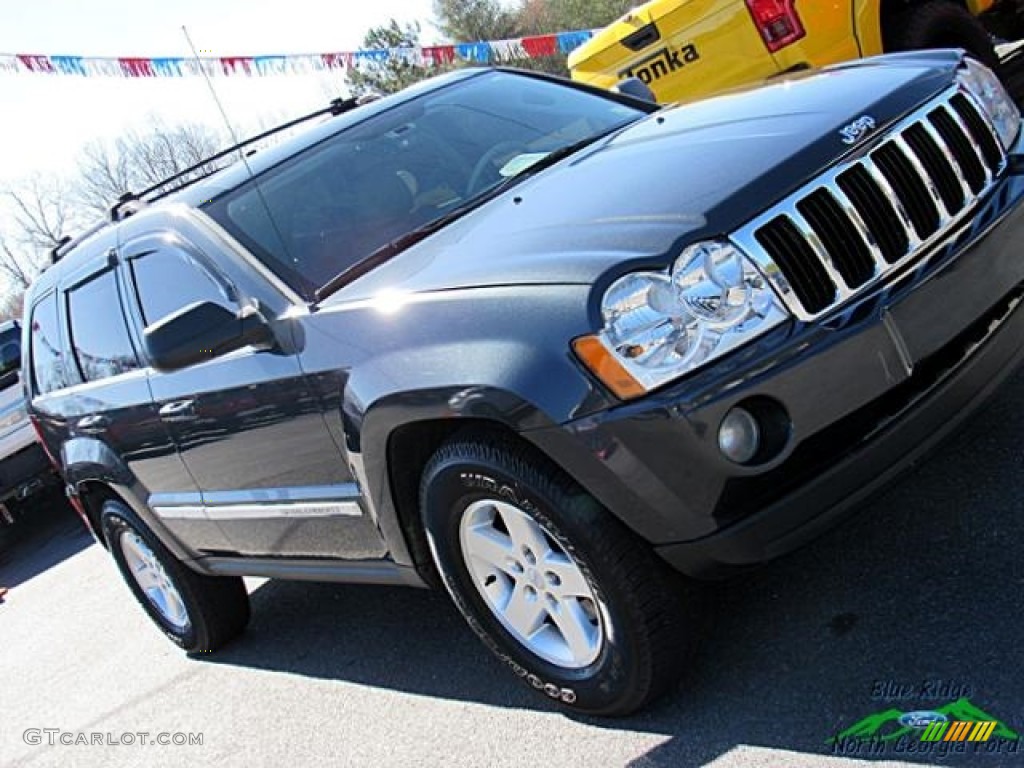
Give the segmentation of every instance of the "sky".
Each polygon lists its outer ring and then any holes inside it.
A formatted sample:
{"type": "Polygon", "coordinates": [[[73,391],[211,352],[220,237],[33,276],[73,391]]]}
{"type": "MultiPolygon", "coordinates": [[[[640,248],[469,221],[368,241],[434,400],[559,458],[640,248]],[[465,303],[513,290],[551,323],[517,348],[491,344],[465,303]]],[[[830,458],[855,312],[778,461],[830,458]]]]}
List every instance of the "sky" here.
{"type": "MultiPolygon", "coordinates": [[[[424,45],[440,37],[432,24],[432,0],[163,0],[33,0],[27,1],[0,0],[0,53],[128,57],[191,56],[182,28],[184,24],[201,55],[232,56],[310,53],[357,50],[368,28],[387,23],[389,19],[422,22],[424,45]]],[[[203,78],[132,79],[0,73],[0,183],[10,183],[36,171],[66,173],[74,169],[74,159],[83,143],[96,138],[111,138],[128,129],[142,129],[154,115],[170,124],[181,121],[208,123],[222,129],[224,124],[203,78]]],[[[261,121],[280,121],[327,104],[328,94],[346,92],[343,80],[338,73],[318,76],[285,76],[269,78],[219,77],[212,81],[232,123],[257,129],[261,121]]]]}

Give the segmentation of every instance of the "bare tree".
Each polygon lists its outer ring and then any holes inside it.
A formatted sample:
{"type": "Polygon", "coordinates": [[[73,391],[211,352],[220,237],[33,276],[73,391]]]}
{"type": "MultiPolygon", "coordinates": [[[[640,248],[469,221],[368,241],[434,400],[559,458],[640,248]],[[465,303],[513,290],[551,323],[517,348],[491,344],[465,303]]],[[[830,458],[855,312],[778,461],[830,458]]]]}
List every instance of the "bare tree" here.
{"type": "Polygon", "coordinates": [[[36,274],[40,271],[42,264],[42,256],[32,255],[21,249],[11,247],[7,241],[0,238],[0,270],[9,281],[15,293],[22,292],[30,285],[36,274]]]}
{"type": "Polygon", "coordinates": [[[69,185],[63,178],[51,175],[35,174],[16,183],[8,184],[0,190],[0,196],[6,208],[5,234],[0,235],[0,273],[8,279],[15,291],[25,289],[41,269],[49,253],[67,232],[81,225],[81,219],[77,214],[69,185]]]}
{"type": "Polygon", "coordinates": [[[16,184],[10,184],[4,187],[3,196],[9,205],[15,228],[15,237],[20,244],[41,248],[52,247],[62,237],[74,214],[67,182],[59,176],[36,173],[25,178],[16,184]]]}
{"type": "MultiPolygon", "coordinates": [[[[131,131],[112,141],[94,141],[84,146],[78,160],[78,173],[69,179],[53,175],[36,174],[0,188],[0,277],[7,281],[7,297],[0,300],[0,315],[18,311],[19,297],[41,270],[53,248],[66,236],[82,230],[97,215],[106,216],[110,208],[124,192],[138,192],[203,161],[215,153],[221,142],[217,134],[204,126],[187,124],[168,127],[155,117],[148,121],[152,127],[144,132],[131,131]]],[[[210,164],[202,164],[201,171],[212,170],[210,164]]]]}
{"type": "MultiPolygon", "coordinates": [[[[74,183],[77,201],[83,207],[104,215],[121,195],[151,187],[215,154],[222,142],[219,135],[205,126],[194,124],[184,124],[168,127],[158,119],[150,119],[151,128],[144,132],[130,131],[112,141],[95,140],[84,145],[78,160],[78,173],[74,183]]],[[[209,171],[213,167],[203,164],[201,172],[209,171]]]]}
{"type": "Polygon", "coordinates": [[[0,322],[15,319],[21,320],[23,310],[24,290],[18,290],[18,291],[10,293],[0,299],[0,322]]]}

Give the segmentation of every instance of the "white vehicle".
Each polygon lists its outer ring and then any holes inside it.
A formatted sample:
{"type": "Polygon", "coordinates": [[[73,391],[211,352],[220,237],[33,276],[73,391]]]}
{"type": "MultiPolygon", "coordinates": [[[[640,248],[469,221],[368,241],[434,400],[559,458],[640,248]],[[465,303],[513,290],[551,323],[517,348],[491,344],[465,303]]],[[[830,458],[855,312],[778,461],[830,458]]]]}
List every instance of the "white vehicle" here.
{"type": "Polygon", "coordinates": [[[0,324],[0,525],[11,525],[22,511],[29,497],[57,481],[53,467],[40,444],[25,407],[24,393],[20,376],[21,352],[21,326],[16,320],[0,324]]]}

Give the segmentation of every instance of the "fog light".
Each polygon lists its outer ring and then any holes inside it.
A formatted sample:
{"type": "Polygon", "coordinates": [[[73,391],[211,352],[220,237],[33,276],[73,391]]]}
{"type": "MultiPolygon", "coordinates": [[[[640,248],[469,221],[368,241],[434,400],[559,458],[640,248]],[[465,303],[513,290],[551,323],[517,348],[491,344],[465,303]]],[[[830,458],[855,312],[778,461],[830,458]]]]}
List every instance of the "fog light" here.
{"type": "Polygon", "coordinates": [[[724,456],[734,463],[741,464],[749,463],[758,454],[761,440],[761,431],[757,421],[751,413],[740,407],[735,407],[727,413],[720,426],[718,437],[719,448],[724,456]]]}

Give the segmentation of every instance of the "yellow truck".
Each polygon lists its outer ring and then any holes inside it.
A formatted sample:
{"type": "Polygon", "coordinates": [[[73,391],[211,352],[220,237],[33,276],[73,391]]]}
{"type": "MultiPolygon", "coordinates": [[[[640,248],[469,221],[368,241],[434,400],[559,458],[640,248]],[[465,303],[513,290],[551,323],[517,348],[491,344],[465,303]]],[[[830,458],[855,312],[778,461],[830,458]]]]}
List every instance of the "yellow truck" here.
{"type": "Polygon", "coordinates": [[[998,65],[992,38],[979,16],[1017,16],[1021,0],[769,0],[651,0],[628,13],[569,55],[572,78],[609,89],[627,78],[637,78],[649,86],[660,103],[690,100],[742,84],[764,80],[779,74],[887,52],[932,48],[962,48],[991,67],[998,65]]]}

